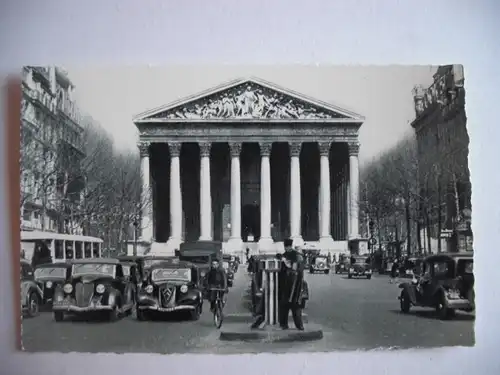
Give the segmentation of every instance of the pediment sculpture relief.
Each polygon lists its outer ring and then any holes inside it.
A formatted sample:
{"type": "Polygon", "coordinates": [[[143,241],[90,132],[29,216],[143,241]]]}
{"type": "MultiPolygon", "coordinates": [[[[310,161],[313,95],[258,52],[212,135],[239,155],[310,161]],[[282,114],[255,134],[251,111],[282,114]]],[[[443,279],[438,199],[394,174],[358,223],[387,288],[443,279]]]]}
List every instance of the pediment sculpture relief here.
{"type": "Polygon", "coordinates": [[[155,115],[154,118],[180,119],[320,119],[341,118],[345,116],[331,112],[330,113],[294,98],[283,94],[251,83],[247,83],[223,92],[215,94],[196,102],[155,115]]]}

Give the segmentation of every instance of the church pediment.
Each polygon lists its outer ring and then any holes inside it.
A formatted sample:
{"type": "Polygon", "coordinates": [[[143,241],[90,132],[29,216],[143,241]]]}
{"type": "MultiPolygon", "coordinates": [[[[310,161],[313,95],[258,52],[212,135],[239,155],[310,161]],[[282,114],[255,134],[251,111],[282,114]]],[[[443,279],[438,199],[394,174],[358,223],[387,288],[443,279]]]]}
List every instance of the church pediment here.
{"type": "Polygon", "coordinates": [[[235,81],[231,83],[176,102],[166,106],[139,115],[134,122],[138,123],[145,122],[207,121],[256,120],[332,120],[343,121],[348,120],[363,121],[361,116],[326,103],[312,99],[263,81],[254,79],[235,81]]]}

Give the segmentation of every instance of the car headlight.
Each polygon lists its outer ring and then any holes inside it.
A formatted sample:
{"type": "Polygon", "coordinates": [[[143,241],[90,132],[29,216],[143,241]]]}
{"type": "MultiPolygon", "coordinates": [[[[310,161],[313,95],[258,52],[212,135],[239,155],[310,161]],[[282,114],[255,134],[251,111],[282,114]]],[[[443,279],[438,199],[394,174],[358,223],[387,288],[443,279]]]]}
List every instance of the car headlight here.
{"type": "Polygon", "coordinates": [[[205,277],[206,273],[207,272],[202,271],[201,273],[201,277],[205,277]]]}
{"type": "Polygon", "coordinates": [[[70,284],[65,284],[63,288],[64,292],[67,294],[71,293],[73,290],[73,286],[70,284]]]}
{"type": "Polygon", "coordinates": [[[48,288],[52,288],[53,283],[51,281],[47,281],[46,283],[46,287],[48,288]]]}
{"type": "Polygon", "coordinates": [[[98,284],[96,288],[96,292],[100,294],[104,293],[105,289],[105,286],[102,284],[98,284]]]}
{"type": "Polygon", "coordinates": [[[355,269],[351,268],[350,267],[349,272],[354,272],[354,270],[355,269]]]}
{"type": "Polygon", "coordinates": [[[182,285],[180,289],[181,293],[185,293],[189,290],[188,289],[187,285],[182,285]]]}
{"type": "Polygon", "coordinates": [[[148,285],[145,289],[145,291],[149,294],[151,294],[153,291],[153,287],[152,285],[148,285]]]}

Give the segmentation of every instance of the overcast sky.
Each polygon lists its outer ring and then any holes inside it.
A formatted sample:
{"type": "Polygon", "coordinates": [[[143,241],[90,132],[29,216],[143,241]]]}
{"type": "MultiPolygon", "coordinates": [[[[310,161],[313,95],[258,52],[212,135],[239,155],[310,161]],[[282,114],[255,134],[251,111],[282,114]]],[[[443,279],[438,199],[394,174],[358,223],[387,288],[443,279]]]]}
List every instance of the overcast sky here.
{"type": "Polygon", "coordinates": [[[304,94],[355,112],[367,118],[360,130],[360,162],[364,163],[395,143],[411,130],[410,123],[415,116],[411,91],[416,84],[430,85],[436,68],[428,66],[359,67],[353,66],[338,67],[320,66],[185,66],[80,68],[66,67],[70,78],[76,86],[76,100],[81,109],[90,115],[109,131],[120,149],[136,149],[138,133],[132,121],[133,116],[149,109],[164,105],[183,97],[191,95],[234,79],[254,76],[304,94]]]}

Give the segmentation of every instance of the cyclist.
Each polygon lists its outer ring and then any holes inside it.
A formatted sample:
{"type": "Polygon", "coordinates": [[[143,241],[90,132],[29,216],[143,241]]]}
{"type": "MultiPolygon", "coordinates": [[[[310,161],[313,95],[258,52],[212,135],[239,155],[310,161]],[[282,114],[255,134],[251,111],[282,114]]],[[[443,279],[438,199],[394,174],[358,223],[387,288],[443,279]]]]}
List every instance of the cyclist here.
{"type": "MultiPolygon", "coordinates": [[[[215,306],[215,302],[218,291],[210,289],[222,289],[224,294],[228,292],[227,275],[223,267],[219,264],[219,260],[216,259],[212,261],[210,270],[206,276],[206,281],[209,292],[208,298],[210,302],[211,306],[211,310],[213,313],[215,306]]],[[[220,299],[224,300],[224,295],[222,295],[220,299]]]]}

